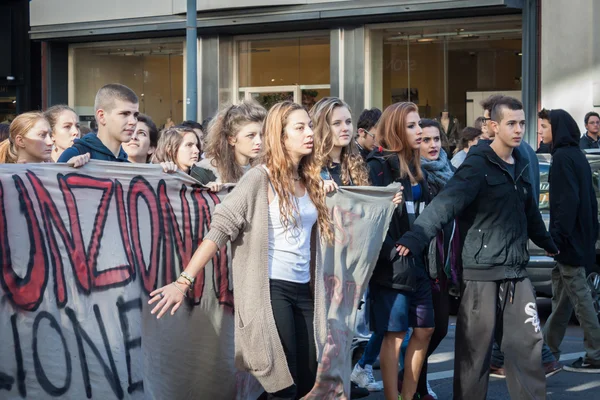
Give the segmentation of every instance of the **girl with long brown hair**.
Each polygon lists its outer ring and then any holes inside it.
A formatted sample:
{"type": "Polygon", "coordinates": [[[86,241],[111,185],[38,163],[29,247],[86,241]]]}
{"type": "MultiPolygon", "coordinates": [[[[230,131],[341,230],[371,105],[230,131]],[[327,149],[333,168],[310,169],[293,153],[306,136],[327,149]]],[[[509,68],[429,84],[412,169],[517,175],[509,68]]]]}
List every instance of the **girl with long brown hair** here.
{"type": "Polygon", "coordinates": [[[353,125],[350,107],[341,99],[334,97],[327,97],[318,101],[312,108],[309,113],[314,124],[315,140],[317,144],[317,154],[321,157],[322,169],[322,177],[325,183],[324,185],[327,192],[334,190],[339,185],[353,185],[362,186],[369,185],[368,172],[365,163],[359,153],[356,143],[353,139],[353,125]]]}
{"type": "Polygon", "coordinates": [[[199,162],[190,175],[214,191],[219,191],[224,183],[236,183],[250,168],[259,157],[262,143],[262,125],[267,113],[265,109],[257,103],[252,101],[244,101],[239,104],[229,106],[221,110],[217,116],[210,123],[206,140],[205,159],[199,162]]]}
{"type": "Polygon", "coordinates": [[[372,277],[369,286],[371,321],[371,328],[375,333],[384,335],[380,356],[380,362],[386,400],[398,400],[398,366],[400,347],[409,327],[413,328],[404,363],[405,369],[401,395],[402,399],[412,399],[416,392],[418,380],[434,326],[434,317],[430,283],[425,268],[423,256],[415,256],[411,258],[399,257],[395,248],[396,241],[410,228],[420,211],[429,200],[429,192],[420,163],[420,148],[422,133],[417,105],[406,102],[391,105],[385,109],[377,125],[377,138],[380,148],[369,156],[368,162],[371,180],[375,186],[386,186],[393,182],[402,182],[405,203],[394,214],[372,277]]]}
{"type": "Polygon", "coordinates": [[[152,310],[159,318],[171,309],[172,315],[177,311],[198,274],[228,240],[232,243],[233,286],[236,298],[235,312],[236,366],[253,374],[269,394],[269,398],[294,399],[308,393],[314,385],[317,365],[314,332],[314,302],[310,285],[311,275],[319,278],[321,271],[318,240],[331,241],[333,234],[320,174],[320,165],[313,152],[314,141],[310,116],[299,104],[284,102],[273,106],[267,116],[264,126],[264,154],[259,164],[246,173],[213,213],[210,230],[177,280],[152,292],[149,304],[157,303],[152,310]]]}

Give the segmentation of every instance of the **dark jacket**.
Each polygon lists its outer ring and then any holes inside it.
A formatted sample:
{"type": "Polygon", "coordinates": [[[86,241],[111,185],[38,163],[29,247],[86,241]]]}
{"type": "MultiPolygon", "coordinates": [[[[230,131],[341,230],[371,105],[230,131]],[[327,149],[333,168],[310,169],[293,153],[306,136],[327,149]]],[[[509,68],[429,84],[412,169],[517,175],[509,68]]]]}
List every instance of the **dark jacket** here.
{"type": "MultiPolygon", "coordinates": [[[[344,186],[341,175],[341,164],[334,162],[332,166],[323,166],[321,172],[321,178],[324,180],[332,180],[339,186],[344,186]]],[[[353,184],[351,181],[350,183],[351,187],[353,184]]]]}
{"type": "MultiPolygon", "coordinates": [[[[540,179],[539,162],[536,153],[530,145],[523,140],[518,147],[520,154],[524,156],[529,163],[528,167],[529,177],[531,181],[533,191],[535,199],[539,199],[540,191],[540,179]]],[[[493,140],[480,140],[476,146],[489,146],[493,140]]],[[[470,150],[468,155],[471,154],[470,150]]]]}
{"type": "Polygon", "coordinates": [[[551,148],[552,148],[550,144],[546,144],[542,142],[540,142],[538,149],[536,152],[536,154],[547,154],[551,153],[551,148]]]}
{"type": "Polygon", "coordinates": [[[580,149],[584,150],[589,149],[600,149],[600,140],[595,140],[588,135],[587,130],[585,134],[579,140],[579,145],[580,149]]]}
{"type": "Polygon", "coordinates": [[[411,231],[403,236],[397,243],[405,246],[414,254],[421,254],[435,234],[455,216],[459,217],[461,240],[464,245],[462,255],[464,280],[493,281],[525,277],[526,273],[525,267],[529,261],[528,244],[528,236],[540,247],[551,253],[556,253],[556,247],[546,229],[538,208],[538,200],[533,194],[531,181],[528,171],[528,160],[515,148],[513,155],[515,162],[515,177],[514,179],[503,165],[501,160],[490,146],[477,146],[470,149],[468,157],[445,187],[417,219],[411,231]]]}
{"type": "Polygon", "coordinates": [[[400,167],[398,157],[395,153],[384,152],[379,149],[375,149],[370,154],[367,160],[371,182],[373,186],[386,186],[397,181],[402,184],[404,201],[401,208],[399,207],[395,210],[378,259],[371,281],[380,285],[400,290],[415,291],[414,282],[417,274],[426,274],[424,256],[420,253],[414,260],[415,269],[398,271],[394,258],[398,254],[395,250],[395,243],[403,234],[409,230],[420,210],[420,204],[427,204],[429,200],[429,190],[425,179],[419,183],[421,190],[421,200],[414,204],[410,178],[400,179],[400,167]],[[407,206],[411,201],[414,206],[415,213],[409,213],[407,206]]]}
{"type": "Polygon", "coordinates": [[[550,193],[550,233],[560,252],[555,258],[559,262],[574,266],[589,266],[595,264],[595,245],[598,234],[598,208],[596,196],[592,183],[592,175],[590,166],[585,156],[580,149],[578,143],[579,130],[576,123],[570,115],[563,110],[557,109],[550,112],[553,140],[552,159],[549,173],[550,193]]]}
{"type": "Polygon", "coordinates": [[[359,142],[356,142],[356,145],[359,151],[359,153],[365,162],[367,162],[367,159],[371,151],[367,150],[369,149],[364,148],[357,143],[359,142]]]}
{"type": "Polygon", "coordinates": [[[121,147],[117,158],[102,142],[95,133],[90,133],[79,139],[75,139],[73,146],[65,150],[58,159],[58,162],[68,162],[72,157],[90,153],[90,159],[95,160],[122,162],[128,162],[128,156],[121,147]]]}

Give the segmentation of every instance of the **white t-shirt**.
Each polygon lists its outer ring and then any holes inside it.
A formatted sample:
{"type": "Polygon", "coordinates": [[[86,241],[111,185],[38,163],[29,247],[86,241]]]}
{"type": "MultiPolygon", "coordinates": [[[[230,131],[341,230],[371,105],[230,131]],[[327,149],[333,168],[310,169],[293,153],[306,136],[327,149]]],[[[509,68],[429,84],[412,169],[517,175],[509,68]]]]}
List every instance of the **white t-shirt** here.
{"type": "Polygon", "coordinates": [[[304,196],[295,199],[298,203],[298,209],[299,215],[296,215],[296,227],[291,220],[286,230],[282,225],[280,217],[279,200],[277,194],[269,205],[268,229],[269,237],[268,265],[270,279],[282,280],[297,283],[306,283],[310,281],[310,243],[312,227],[317,220],[317,210],[306,191],[304,196]]]}

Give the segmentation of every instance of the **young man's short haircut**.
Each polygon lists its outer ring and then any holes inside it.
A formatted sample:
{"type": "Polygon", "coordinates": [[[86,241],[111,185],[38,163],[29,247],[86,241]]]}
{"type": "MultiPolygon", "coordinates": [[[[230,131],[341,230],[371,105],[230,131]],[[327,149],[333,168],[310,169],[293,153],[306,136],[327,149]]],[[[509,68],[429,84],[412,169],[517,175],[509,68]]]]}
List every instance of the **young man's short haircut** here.
{"type": "Polygon", "coordinates": [[[189,128],[194,129],[198,129],[204,132],[204,130],[203,125],[195,121],[190,120],[186,120],[181,123],[180,126],[189,128]]]}
{"type": "Polygon", "coordinates": [[[593,112],[589,112],[585,115],[584,120],[585,125],[587,125],[591,117],[596,117],[600,119],[600,115],[596,112],[592,111],[593,112]]]}
{"type": "Polygon", "coordinates": [[[381,110],[377,108],[370,109],[366,109],[360,114],[357,125],[357,129],[363,129],[368,131],[376,125],[380,118],[382,114],[381,110]]]}
{"type": "Polygon", "coordinates": [[[523,105],[520,101],[515,98],[508,96],[502,96],[495,101],[492,107],[490,114],[490,118],[494,121],[500,123],[503,118],[503,113],[502,109],[503,107],[513,111],[519,110],[523,110],[523,105]]]}
{"type": "Polygon", "coordinates": [[[544,108],[538,112],[538,118],[540,119],[544,119],[550,121],[550,110],[548,110],[544,108]]]}
{"type": "Polygon", "coordinates": [[[421,119],[420,126],[422,129],[427,128],[433,127],[436,128],[441,132],[441,127],[438,121],[431,119],[421,119]]]}
{"type": "Polygon", "coordinates": [[[111,112],[115,105],[115,100],[118,100],[135,104],[139,103],[138,97],[133,90],[122,84],[107,84],[98,91],[95,98],[95,112],[100,109],[111,112]]]}

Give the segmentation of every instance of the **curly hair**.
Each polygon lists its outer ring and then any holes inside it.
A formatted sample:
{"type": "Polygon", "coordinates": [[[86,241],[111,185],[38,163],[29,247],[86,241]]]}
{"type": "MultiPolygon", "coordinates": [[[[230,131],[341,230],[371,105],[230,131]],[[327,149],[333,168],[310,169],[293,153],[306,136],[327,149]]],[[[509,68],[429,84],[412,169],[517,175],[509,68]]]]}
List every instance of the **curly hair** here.
{"type": "MultiPolygon", "coordinates": [[[[333,132],[331,128],[331,117],[334,110],[339,107],[346,107],[350,113],[350,107],[342,100],[336,97],[325,97],[317,102],[312,108],[309,113],[314,125],[313,129],[315,136],[315,142],[317,150],[317,157],[321,162],[321,166],[332,167],[333,161],[330,156],[331,152],[334,148],[333,139],[333,132]]],[[[348,186],[352,184],[362,186],[370,184],[366,165],[363,159],[358,152],[355,141],[351,140],[348,146],[343,147],[340,158],[341,178],[343,184],[348,186]]]]}
{"type": "Polygon", "coordinates": [[[209,125],[206,139],[206,144],[205,157],[212,159],[210,164],[217,169],[223,183],[237,183],[244,173],[244,169],[236,162],[235,155],[235,148],[229,144],[229,138],[235,138],[239,131],[246,125],[250,123],[258,123],[262,125],[267,114],[266,109],[254,101],[244,101],[236,105],[231,105],[221,110],[216,117],[212,119],[209,125]]]}
{"type": "MultiPolygon", "coordinates": [[[[287,230],[291,223],[294,228],[297,224],[295,216],[298,212],[296,203],[289,193],[295,193],[294,174],[294,167],[284,143],[286,137],[285,128],[288,123],[288,119],[291,113],[298,110],[307,111],[300,105],[287,100],[273,105],[267,115],[264,125],[264,152],[260,160],[269,170],[271,182],[279,199],[279,206],[282,226],[287,230]]],[[[301,180],[318,212],[317,222],[322,237],[330,244],[333,239],[333,233],[331,221],[325,200],[325,195],[320,174],[321,168],[314,151],[309,155],[303,157],[300,163],[298,172],[301,180]]]]}
{"type": "Polygon", "coordinates": [[[383,149],[398,155],[400,166],[400,177],[404,178],[408,176],[413,183],[423,180],[420,159],[420,149],[413,149],[409,143],[406,131],[406,122],[408,114],[412,112],[418,112],[418,106],[411,102],[400,102],[388,106],[384,111],[378,123],[377,128],[378,142],[383,149]]]}

